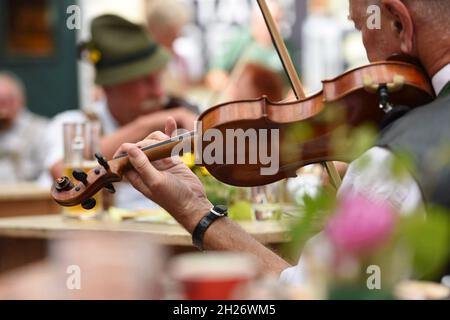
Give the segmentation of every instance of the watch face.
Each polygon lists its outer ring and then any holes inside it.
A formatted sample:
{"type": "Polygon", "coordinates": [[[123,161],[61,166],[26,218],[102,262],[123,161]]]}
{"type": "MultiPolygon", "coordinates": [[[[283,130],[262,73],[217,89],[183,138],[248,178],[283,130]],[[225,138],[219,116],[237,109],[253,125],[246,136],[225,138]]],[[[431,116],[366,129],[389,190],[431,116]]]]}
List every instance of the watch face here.
{"type": "Polygon", "coordinates": [[[213,210],[222,215],[227,213],[227,209],[228,210],[226,206],[222,205],[217,205],[215,206],[214,206],[213,210]]]}

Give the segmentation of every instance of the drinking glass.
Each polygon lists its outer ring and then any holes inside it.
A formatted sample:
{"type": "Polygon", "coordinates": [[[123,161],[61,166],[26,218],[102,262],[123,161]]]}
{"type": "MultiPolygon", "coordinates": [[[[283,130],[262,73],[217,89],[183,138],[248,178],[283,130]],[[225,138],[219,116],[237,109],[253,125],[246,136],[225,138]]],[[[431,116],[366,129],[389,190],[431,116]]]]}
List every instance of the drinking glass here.
{"type": "MultiPolygon", "coordinates": [[[[96,121],[89,121],[78,123],[64,123],[63,127],[64,141],[64,175],[68,177],[75,185],[79,183],[73,176],[73,170],[80,170],[87,173],[97,165],[94,154],[99,151],[100,127],[100,123],[96,121]]],[[[96,200],[96,204],[92,209],[88,210],[84,209],[81,205],[70,207],[65,207],[62,214],[66,217],[82,219],[90,219],[98,217],[103,211],[103,198],[101,192],[92,197],[96,200]]]]}

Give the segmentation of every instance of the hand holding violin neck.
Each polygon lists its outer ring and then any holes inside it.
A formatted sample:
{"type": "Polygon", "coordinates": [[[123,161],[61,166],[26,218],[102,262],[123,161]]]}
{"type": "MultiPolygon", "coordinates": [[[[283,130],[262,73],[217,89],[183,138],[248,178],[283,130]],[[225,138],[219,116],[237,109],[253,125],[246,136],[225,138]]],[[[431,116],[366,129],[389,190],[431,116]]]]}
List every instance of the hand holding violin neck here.
{"type": "MultiPolygon", "coordinates": [[[[194,132],[189,132],[189,133],[182,135],[177,136],[165,141],[160,142],[143,148],[141,149],[150,161],[155,161],[160,160],[174,156],[179,155],[176,151],[180,150],[180,151],[184,150],[185,144],[190,144],[192,147],[193,140],[194,132]],[[178,149],[177,146],[181,146],[178,149]]],[[[120,154],[109,162],[112,168],[112,171],[121,176],[125,171],[131,169],[131,164],[129,158],[127,154],[120,154]]],[[[192,150],[191,146],[190,150],[192,150]]]]}

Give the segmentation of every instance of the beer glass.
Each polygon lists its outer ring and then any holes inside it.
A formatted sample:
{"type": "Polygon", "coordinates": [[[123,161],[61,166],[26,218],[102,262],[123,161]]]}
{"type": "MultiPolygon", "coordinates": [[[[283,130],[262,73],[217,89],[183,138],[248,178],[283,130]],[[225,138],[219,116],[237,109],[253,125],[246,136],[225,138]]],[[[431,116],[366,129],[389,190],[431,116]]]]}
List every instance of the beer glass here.
{"type": "MultiPolygon", "coordinates": [[[[96,121],[87,121],[79,123],[64,123],[63,127],[64,141],[64,175],[68,177],[75,184],[79,183],[72,174],[74,170],[80,170],[86,173],[97,165],[94,154],[99,151],[100,127],[100,123],[96,121]]],[[[89,210],[83,209],[81,205],[70,207],[65,207],[62,214],[66,217],[82,219],[92,219],[97,217],[103,212],[103,201],[101,191],[94,196],[96,203],[95,207],[89,210]]]]}

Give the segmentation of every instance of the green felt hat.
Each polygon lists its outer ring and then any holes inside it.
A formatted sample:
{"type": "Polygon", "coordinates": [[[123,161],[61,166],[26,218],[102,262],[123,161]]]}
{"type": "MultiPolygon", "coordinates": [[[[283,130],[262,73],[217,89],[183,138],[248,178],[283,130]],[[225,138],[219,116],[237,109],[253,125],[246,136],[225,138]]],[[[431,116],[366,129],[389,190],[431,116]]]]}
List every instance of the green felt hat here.
{"type": "Polygon", "coordinates": [[[96,71],[95,83],[102,86],[108,86],[118,84],[137,79],[161,70],[165,67],[170,58],[170,53],[150,38],[144,26],[135,24],[119,16],[109,14],[97,17],[92,21],[91,28],[92,40],[86,45],[89,49],[89,59],[94,63],[96,71]]]}

